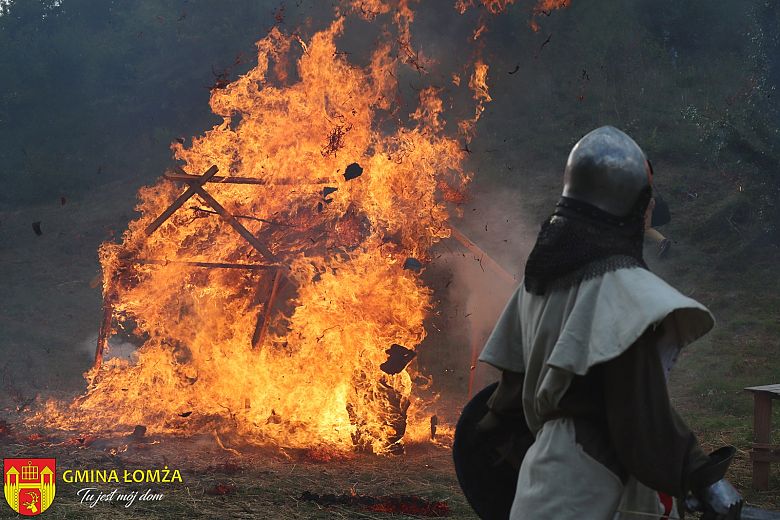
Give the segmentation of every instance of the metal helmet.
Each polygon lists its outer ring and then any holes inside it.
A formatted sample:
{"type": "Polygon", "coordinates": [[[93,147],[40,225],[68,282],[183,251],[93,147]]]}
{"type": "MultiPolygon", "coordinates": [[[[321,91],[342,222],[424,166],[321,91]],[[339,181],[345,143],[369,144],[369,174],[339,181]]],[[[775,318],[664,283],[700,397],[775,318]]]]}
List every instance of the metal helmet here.
{"type": "Polygon", "coordinates": [[[617,128],[610,126],[604,126],[591,131],[575,144],[567,160],[564,176],[563,196],[590,204],[617,217],[623,217],[629,215],[641,192],[651,184],[651,173],[645,154],[633,139],[617,128]]]}

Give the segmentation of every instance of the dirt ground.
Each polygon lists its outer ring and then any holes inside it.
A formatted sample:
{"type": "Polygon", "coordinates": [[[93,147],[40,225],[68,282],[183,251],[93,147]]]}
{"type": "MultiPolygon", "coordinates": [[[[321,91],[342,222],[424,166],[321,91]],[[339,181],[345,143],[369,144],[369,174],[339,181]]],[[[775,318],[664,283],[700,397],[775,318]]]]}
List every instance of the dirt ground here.
{"type": "MultiPolygon", "coordinates": [[[[273,451],[242,449],[239,455],[220,449],[212,439],[151,438],[142,443],[133,443],[122,453],[110,455],[111,447],[122,449],[129,444],[122,439],[96,441],[100,446],[80,447],[24,446],[17,444],[3,445],[5,456],[22,457],[38,455],[57,458],[58,472],[69,468],[118,470],[121,479],[123,470],[169,467],[180,470],[183,482],[162,484],[126,483],[70,484],[58,483],[55,502],[45,514],[50,518],[61,519],[144,518],[167,519],[190,518],[252,518],[297,519],[338,518],[387,518],[391,515],[348,504],[321,505],[303,498],[305,492],[321,495],[369,495],[374,497],[413,495],[432,503],[442,502],[440,509],[453,518],[474,518],[454,479],[449,449],[431,445],[410,447],[406,456],[388,458],[365,455],[353,455],[325,462],[310,453],[289,450],[273,451]],[[94,487],[106,493],[118,487],[121,493],[150,490],[163,495],[160,501],[136,501],[128,508],[122,501],[99,502],[92,507],[80,501],[79,488],[94,487]]],[[[395,514],[391,518],[416,518],[408,515],[395,514]]]]}

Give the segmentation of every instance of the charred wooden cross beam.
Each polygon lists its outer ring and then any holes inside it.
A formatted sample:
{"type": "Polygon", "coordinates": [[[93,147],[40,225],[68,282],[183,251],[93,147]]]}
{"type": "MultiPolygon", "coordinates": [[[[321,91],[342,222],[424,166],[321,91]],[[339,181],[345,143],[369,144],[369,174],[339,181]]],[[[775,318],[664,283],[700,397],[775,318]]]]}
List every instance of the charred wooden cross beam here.
{"type": "MultiPolygon", "coordinates": [[[[160,225],[177,209],[187,201],[192,195],[197,194],[210,206],[237,232],[256,250],[262,254],[266,259],[274,259],[274,254],[250,232],[217,201],[203,189],[203,185],[217,173],[217,166],[212,166],[204,175],[194,180],[185,181],[190,183],[190,187],[175,201],[169,209],[154,222],[147,227],[147,235],[151,233],[149,229],[153,232],[160,225]],[[156,222],[164,217],[158,225],[156,222]],[[155,223],[156,227],[152,228],[155,223]]],[[[182,171],[183,176],[187,173],[182,171]]]]}
{"type": "Polygon", "coordinates": [[[200,177],[192,176],[195,180],[188,188],[187,190],[177,197],[171,205],[159,216],[145,228],[145,234],[148,236],[158,229],[168,218],[196,193],[196,190],[216,175],[218,168],[215,164],[200,177]]]}
{"type": "Polygon", "coordinates": [[[258,315],[256,326],[252,340],[252,347],[257,348],[261,347],[264,341],[270,321],[271,312],[276,298],[282,277],[282,270],[276,270],[269,294],[265,301],[262,313],[258,315]]]}
{"type": "Polygon", "coordinates": [[[98,337],[93,367],[95,371],[95,377],[97,373],[102,364],[104,350],[110,335],[114,309],[115,299],[115,294],[112,289],[109,289],[104,296],[102,307],[102,319],[98,337]]]}
{"type": "MultiPolygon", "coordinates": [[[[307,182],[294,179],[289,179],[269,181],[264,179],[245,177],[223,176],[213,176],[210,181],[231,184],[269,185],[301,185],[312,184],[317,185],[332,182],[327,179],[317,179],[307,182]]],[[[197,182],[201,177],[183,172],[180,168],[176,168],[178,173],[168,172],[164,172],[164,177],[170,180],[190,182],[197,182]]]]}
{"type": "MultiPolygon", "coordinates": [[[[251,184],[260,185],[285,184],[285,182],[269,182],[263,179],[239,177],[217,177],[218,167],[214,165],[201,175],[192,175],[176,166],[177,173],[165,173],[167,179],[189,183],[188,188],[172,202],[169,207],[145,228],[144,232],[148,237],[158,229],[195,194],[205,201],[210,207],[248,243],[267,260],[274,262],[275,255],[203,188],[206,183],[217,181],[228,183],[251,184]]],[[[130,258],[125,261],[129,264],[141,264],[164,265],[171,263],[190,267],[259,270],[275,270],[273,282],[265,302],[255,301],[258,306],[262,303],[262,310],[258,315],[256,328],[252,340],[252,347],[256,348],[262,345],[270,320],[270,315],[283,275],[283,269],[277,264],[242,264],[222,262],[181,261],[177,260],[136,258],[130,258]]],[[[102,319],[96,347],[94,363],[95,378],[101,366],[106,345],[111,334],[115,303],[118,296],[116,285],[117,279],[107,281],[102,309],[102,319]]]]}
{"type": "Polygon", "coordinates": [[[517,279],[512,275],[497,262],[493,259],[483,250],[456,228],[451,227],[452,237],[467,249],[475,255],[481,264],[484,262],[488,267],[492,271],[506,282],[512,285],[517,284],[517,279]]]}
{"type": "Polygon", "coordinates": [[[196,267],[234,269],[257,270],[268,270],[274,269],[278,266],[261,264],[245,264],[214,262],[190,261],[185,261],[162,259],[146,259],[140,258],[133,261],[135,262],[133,263],[145,265],[164,265],[171,264],[196,267]]]}

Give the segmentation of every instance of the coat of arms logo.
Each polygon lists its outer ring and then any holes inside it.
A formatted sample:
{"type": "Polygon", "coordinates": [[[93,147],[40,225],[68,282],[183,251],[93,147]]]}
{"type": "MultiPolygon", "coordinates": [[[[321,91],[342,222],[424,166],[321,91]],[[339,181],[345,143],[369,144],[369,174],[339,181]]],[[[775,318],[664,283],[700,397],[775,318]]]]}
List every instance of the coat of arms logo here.
{"type": "Polygon", "coordinates": [[[56,483],[56,459],[34,459],[30,458],[18,459],[5,458],[4,463],[4,494],[7,502],[14,511],[24,516],[35,516],[46,510],[54,500],[56,483]]]}

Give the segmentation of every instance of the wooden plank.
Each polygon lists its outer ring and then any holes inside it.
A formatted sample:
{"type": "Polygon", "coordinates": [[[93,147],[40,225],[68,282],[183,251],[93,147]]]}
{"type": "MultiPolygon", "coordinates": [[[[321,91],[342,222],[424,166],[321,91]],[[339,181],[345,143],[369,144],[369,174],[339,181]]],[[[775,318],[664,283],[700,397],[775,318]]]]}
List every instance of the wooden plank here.
{"type": "Polygon", "coordinates": [[[780,453],[780,445],[777,445],[765,443],[753,443],[752,446],[753,448],[761,450],[769,450],[775,452],[780,453]]]}
{"type": "MultiPolygon", "coordinates": [[[[754,443],[769,444],[771,441],[771,425],[772,401],[768,393],[762,392],[756,392],[754,395],[754,443]]],[[[752,483],[754,488],[761,490],[768,489],[770,472],[770,461],[752,459],[752,483]]],[[[758,452],[753,450],[751,457],[758,452]]]]}
{"type": "Polygon", "coordinates": [[[258,319],[252,340],[252,346],[254,349],[261,347],[264,341],[270,321],[273,305],[277,295],[282,276],[282,270],[280,269],[276,271],[269,295],[264,306],[263,311],[258,317],[258,319]]]}
{"type": "Polygon", "coordinates": [[[457,229],[453,227],[451,230],[453,239],[454,238],[471,252],[478,257],[479,262],[487,265],[493,272],[501,277],[504,281],[512,286],[518,285],[518,280],[493,259],[484,251],[472,241],[457,229]]]}
{"type": "Polygon", "coordinates": [[[98,336],[94,360],[93,367],[96,371],[96,375],[102,364],[104,351],[111,333],[111,328],[113,319],[115,294],[111,290],[104,298],[102,306],[102,318],[98,336]]]}
{"type": "Polygon", "coordinates": [[[210,206],[236,231],[258,252],[268,259],[274,259],[274,254],[236,219],[217,201],[201,187],[193,184],[191,186],[200,197],[210,206]]]}
{"type": "MultiPolygon", "coordinates": [[[[208,182],[215,182],[233,184],[239,184],[262,185],[275,186],[279,185],[283,186],[288,185],[313,185],[328,184],[334,182],[328,179],[315,179],[310,181],[291,179],[282,179],[271,181],[265,179],[245,177],[223,176],[214,176],[208,182]]],[[[200,177],[186,173],[179,167],[175,167],[177,173],[165,172],[164,177],[170,180],[188,182],[197,182],[200,177]]]]}
{"type": "Polygon", "coordinates": [[[162,265],[172,264],[196,267],[213,268],[238,269],[255,270],[267,270],[276,268],[279,266],[272,264],[246,264],[226,263],[212,262],[186,261],[159,259],[134,259],[133,263],[141,264],[162,265]]]}
{"type": "Polygon", "coordinates": [[[150,235],[156,230],[178,209],[190,198],[196,193],[198,188],[200,187],[210,179],[217,173],[218,169],[215,164],[201,176],[191,176],[198,180],[194,182],[178,197],[174,201],[162,214],[145,228],[145,235],[150,235]]]}
{"type": "Polygon", "coordinates": [[[773,451],[753,450],[750,454],[751,461],[755,462],[764,463],[768,464],[774,462],[780,462],[780,451],[773,451]]]}

